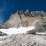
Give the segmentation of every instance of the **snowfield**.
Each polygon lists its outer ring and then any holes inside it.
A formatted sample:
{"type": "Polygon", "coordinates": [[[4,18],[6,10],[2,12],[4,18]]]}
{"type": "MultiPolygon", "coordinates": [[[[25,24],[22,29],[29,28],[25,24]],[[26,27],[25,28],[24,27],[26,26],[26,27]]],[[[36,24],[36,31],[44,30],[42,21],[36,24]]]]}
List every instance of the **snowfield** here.
{"type": "MultiPolygon", "coordinates": [[[[27,31],[31,30],[30,31],[36,28],[34,26],[30,26],[28,27],[24,27],[14,28],[4,29],[0,29],[1,32],[5,33],[10,36],[10,35],[19,34],[25,33],[26,35],[27,31]]],[[[36,32],[36,34],[41,35],[45,35],[46,33],[46,32],[36,32]]]]}
{"type": "Polygon", "coordinates": [[[36,27],[32,26],[28,26],[30,27],[24,27],[14,28],[4,29],[0,29],[0,31],[7,34],[8,35],[18,34],[25,33],[30,30],[32,30],[36,27]]]}

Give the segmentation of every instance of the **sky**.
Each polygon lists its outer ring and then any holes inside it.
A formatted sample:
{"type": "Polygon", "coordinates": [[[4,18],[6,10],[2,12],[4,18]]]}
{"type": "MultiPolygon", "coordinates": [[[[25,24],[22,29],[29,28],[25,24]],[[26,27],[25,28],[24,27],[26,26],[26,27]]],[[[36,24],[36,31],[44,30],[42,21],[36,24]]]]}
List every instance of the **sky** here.
{"type": "Polygon", "coordinates": [[[12,14],[13,14],[18,10],[23,10],[25,13],[26,9],[29,9],[31,11],[42,11],[46,12],[46,0],[0,0],[0,24],[1,24],[7,20],[8,20],[11,15],[12,14]]]}

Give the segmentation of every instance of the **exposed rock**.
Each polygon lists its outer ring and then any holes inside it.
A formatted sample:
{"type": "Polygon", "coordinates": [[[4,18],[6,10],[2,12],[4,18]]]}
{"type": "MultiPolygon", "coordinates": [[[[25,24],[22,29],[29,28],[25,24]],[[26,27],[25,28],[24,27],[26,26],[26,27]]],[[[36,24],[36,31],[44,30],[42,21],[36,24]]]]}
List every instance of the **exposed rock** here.
{"type": "Polygon", "coordinates": [[[22,10],[21,11],[17,11],[17,12],[19,15],[24,14],[22,10]]]}
{"type": "Polygon", "coordinates": [[[4,23],[3,22],[3,26],[4,28],[8,27],[6,28],[17,27],[15,28],[19,27],[24,26],[22,27],[29,26],[33,25],[33,23],[34,23],[39,19],[36,17],[29,17],[28,15],[26,18],[24,14],[18,15],[20,14],[16,13],[10,16],[12,17],[8,18],[10,19],[8,20],[4,23]]]}
{"type": "Polygon", "coordinates": [[[0,36],[7,36],[7,34],[0,31],[0,36]]]}
{"type": "Polygon", "coordinates": [[[35,28],[36,26],[35,30],[37,31],[44,32],[46,31],[46,17],[41,17],[38,22],[35,23],[35,28]]]}
{"type": "Polygon", "coordinates": [[[41,35],[37,36],[39,35],[26,34],[17,34],[19,35],[15,35],[5,38],[5,40],[3,40],[3,41],[0,45],[1,46],[46,46],[46,36],[39,36],[41,35]]]}
{"type": "Polygon", "coordinates": [[[34,11],[31,12],[31,13],[33,17],[42,17],[46,16],[46,13],[45,12],[37,11],[32,12],[34,11]]]}
{"type": "Polygon", "coordinates": [[[30,11],[28,9],[24,12],[26,13],[30,13],[30,11]]]}
{"type": "Polygon", "coordinates": [[[28,9],[27,9],[24,14],[26,17],[28,17],[26,16],[32,17],[32,15],[28,9]]]}

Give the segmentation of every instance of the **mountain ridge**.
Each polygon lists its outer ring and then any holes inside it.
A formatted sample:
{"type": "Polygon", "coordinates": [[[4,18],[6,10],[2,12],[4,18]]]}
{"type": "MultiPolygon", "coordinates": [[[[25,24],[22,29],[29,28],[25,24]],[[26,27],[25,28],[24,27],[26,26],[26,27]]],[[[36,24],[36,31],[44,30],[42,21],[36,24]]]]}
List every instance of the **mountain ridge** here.
{"type": "Polygon", "coordinates": [[[46,31],[45,27],[46,29],[46,13],[42,11],[41,12],[39,11],[31,12],[28,10],[27,9],[25,13],[21,10],[22,11],[17,11],[16,13],[11,15],[9,19],[0,26],[0,28],[8,29],[9,28],[15,28],[24,27],[33,26],[33,24],[36,28],[33,30],[39,30],[37,31],[42,30],[44,31],[45,29],[46,31]]]}

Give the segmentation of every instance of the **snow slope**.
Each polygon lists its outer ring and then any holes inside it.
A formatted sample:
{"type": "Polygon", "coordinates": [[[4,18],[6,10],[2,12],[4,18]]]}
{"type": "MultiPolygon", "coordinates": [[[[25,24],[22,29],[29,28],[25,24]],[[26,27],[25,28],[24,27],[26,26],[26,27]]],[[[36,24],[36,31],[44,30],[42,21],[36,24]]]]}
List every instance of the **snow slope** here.
{"type": "Polygon", "coordinates": [[[18,34],[21,33],[19,34],[24,33],[25,33],[30,30],[32,30],[36,27],[32,26],[28,26],[30,27],[24,27],[14,28],[4,29],[0,29],[0,31],[6,33],[8,35],[18,34]]]}

